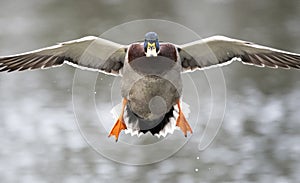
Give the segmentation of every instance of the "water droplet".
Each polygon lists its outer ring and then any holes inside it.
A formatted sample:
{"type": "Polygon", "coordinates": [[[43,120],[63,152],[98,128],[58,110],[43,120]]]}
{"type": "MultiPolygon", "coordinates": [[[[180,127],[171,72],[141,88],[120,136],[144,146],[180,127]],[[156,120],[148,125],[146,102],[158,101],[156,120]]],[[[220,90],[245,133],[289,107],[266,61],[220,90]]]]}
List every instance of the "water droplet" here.
{"type": "Polygon", "coordinates": [[[199,158],[201,157],[196,157],[197,160],[201,159],[199,158]]]}
{"type": "Polygon", "coordinates": [[[198,172],[200,170],[197,168],[196,167],[195,172],[198,172]]]}
{"type": "Polygon", "coordinates": [[[94,93],[96,94],[98,92],[95,91],[94,93]]]}

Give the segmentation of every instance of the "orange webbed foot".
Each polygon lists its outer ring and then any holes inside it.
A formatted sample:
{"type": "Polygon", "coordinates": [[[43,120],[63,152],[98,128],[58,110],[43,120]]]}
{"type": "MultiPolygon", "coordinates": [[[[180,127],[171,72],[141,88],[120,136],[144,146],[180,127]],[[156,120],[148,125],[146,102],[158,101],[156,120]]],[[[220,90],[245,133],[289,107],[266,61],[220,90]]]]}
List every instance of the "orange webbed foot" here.
{"type": "Polygon", "coordinates": [[[127,102],[127,99],[123,99],[122,110],[120,115],[117,121],[111,131],[108,137],[113,136],[115,136],[116,142],[118,141],[118,138],[121,131],[127,129],[126,125],[123,118],[124,110],[126,106],[127,102]]]}
{"type": "Polygon", "coordinates": [[[115,124],[110,133],[108,137],[113,136],[115,136],[116,142],[118,141],[118,138],[121,131],[127,129],[127,128],[123,119],[123,117],[120,117],[115,124]]]}
{"type": "Polygon", "coordinates": [[[191,134],[193,133],[191,128],[182,111],[180,106],[180,102],[178,99],[177,103],[179,111],[179,115],[176,121],[176,126],[178,126],[184,134],[185,137],[187,137],[187,134],[188,130],[191,134]]]}

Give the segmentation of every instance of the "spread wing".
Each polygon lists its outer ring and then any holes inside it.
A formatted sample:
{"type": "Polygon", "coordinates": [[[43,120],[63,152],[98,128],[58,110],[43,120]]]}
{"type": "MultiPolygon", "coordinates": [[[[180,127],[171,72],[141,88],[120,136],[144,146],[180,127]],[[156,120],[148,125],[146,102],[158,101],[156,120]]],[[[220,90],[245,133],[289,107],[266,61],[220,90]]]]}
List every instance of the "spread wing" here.
{"type": "Polygon", "coordinates": [[[73,66],[78,67],[82,69],[94,70],[107,73],[115,74],[119,74],[119,70],[123,67],[123,63],[125,58],[127,46],[118,44],[104,39],[92,36],[88,36],[83,38],[58,44],[58,45],[53,46],[25,53],[8,56],[0,57],[0,72],[5,71],[9,72],[14,71],[18,71],[52,67],[61,65],[65,63],[69,64],[73,66]]]}
{"type": "Polygon", "coordinates": [[[241,61],[245,64],[247,64],[264,67],[265,66],[275,68],[293,68],[300,69],[300,54],[293,53],[255,44],[250,42],[233,39],[222,36],[214,36],[208,38],[186,44],[178,46],[179,53],[182,63],[183,71],[190,71],[196,69],[203,69],[208,68],[214,66],[219,66],[231,63],[231,61],[236,60],[241,61]]]}

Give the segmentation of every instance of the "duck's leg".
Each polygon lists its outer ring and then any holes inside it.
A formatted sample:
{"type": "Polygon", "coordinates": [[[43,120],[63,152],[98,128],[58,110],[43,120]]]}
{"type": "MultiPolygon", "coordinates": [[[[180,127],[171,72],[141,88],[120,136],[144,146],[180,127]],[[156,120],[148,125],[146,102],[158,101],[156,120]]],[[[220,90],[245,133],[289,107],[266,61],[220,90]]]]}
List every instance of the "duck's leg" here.
{"type": "Polygon", "coordinates": [[[122,106],[122,110],[120,115],[114,126],[111,131],[108,137],[113,136],[115,136],[116,142],[118,141],[119,133],[123,130],[127,129],[127,128],[124,121],[123,116],[125,108],[127,103],[127,99],[125,97],[123,100],[122,106]]]}
{"type": "Polygon", "coordinates": [[[178,109],[179,111],[179,115],[176,122],[176,126],[178,126],[184,134],[185,137],[187,137],[187,134],[188,130],[191,134],[193,133],[191,128],[184,115],[181,109],[180,102],[180,100],[177,100],[178,109]]]}

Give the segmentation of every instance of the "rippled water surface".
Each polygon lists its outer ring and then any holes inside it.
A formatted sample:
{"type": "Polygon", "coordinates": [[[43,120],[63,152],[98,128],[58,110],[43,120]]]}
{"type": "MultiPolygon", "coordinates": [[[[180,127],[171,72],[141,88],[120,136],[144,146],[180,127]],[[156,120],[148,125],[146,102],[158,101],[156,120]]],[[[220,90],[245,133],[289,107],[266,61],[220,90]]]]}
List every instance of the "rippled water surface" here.
{"type": "MultiPolygon", "coordinates": [[[[118,94],[119,78],[77,70],[67,65],[62,67],[39,71],[0,74],[0,172],[1,182],[173,182],[300,182],[300,176],[300,112],[300,70],[278,70],[248,66],[237,62],[222,68],[226,85],[226,108],[223,123],[217,135],[209,147],[201,151],[199,145],[201,136],[204,132],[206,122],[215,116],[210,116],[211,106],[211,93],[207,76],[211,76],[217,89],[224,82],[217,77],[219,70],[215,69],[205,72],[196,72],[184,75],[184,100],[190,107],[190,121],[193,126],[194,132],[193,137],[185,139],[179,130],[165,139],[159,139],[146,135],[139,139],[122,133],[118,144],[106,136],[114,122],[111,110],[115,105],[121,102],[121,98],[118,94]],[[80,81],[72,92],[73,78],[80,75],[80,81]],[[163,159],[163,161],[140,166],[131,165],[140,162],[155,162],[163,159]],[[114,162],[111,158],[119,161],[130,165],[114,162]],[[76,103],[74,115],[74,95],[76,103]],[[138,149],[144,144],[146,149],[138,149]],[[148,144],[156,144],[153,148],[148,144]],[[194,94],[197,88],[198,96],[194,94]],[[196,82],[194,86],[190,81],[196,82]]],[[[1,0],[0,5],[0,55],[7,55],[31,50],[88,35],[98,36],[114,26],[130,21],[147,18],[168,20],[184,25],[203,37],[219,34],[241,39],[300,53],[300,1],[254,1],[226,0],[182,1],[153,1],[144,2],[111,0],[73,1],[44,0],[11,1],[1,0]]],[[[171,35],[174,30],[166,29],[162,34],[171,35]]],[[[140,32],[141,41],[145,32],[140,32]]]]}

